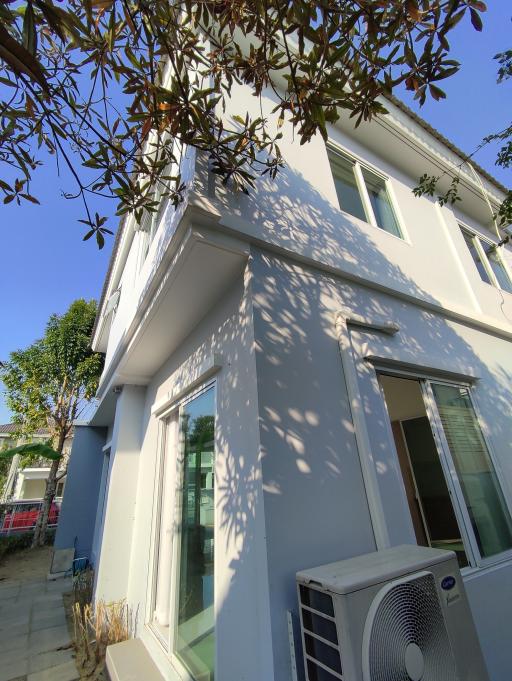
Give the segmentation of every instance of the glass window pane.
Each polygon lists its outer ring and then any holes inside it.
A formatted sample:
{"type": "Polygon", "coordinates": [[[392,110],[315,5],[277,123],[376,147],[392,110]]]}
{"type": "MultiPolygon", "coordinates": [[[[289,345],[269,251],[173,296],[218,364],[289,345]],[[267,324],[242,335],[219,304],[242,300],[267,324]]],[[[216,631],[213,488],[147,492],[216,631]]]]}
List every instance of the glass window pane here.
{"type": "Polygon", "coordinates": [[[330,157],[331,166],[340,208],[344,211],[364,221],[368,221],[363,205],[357,184],[354,172],[354,164],[346,158],[333,153],[330,157]]]}
{"type": "Polygon", "coordinates": [[[491,284],[490,278],[482,261],[480,255],[476,246],[475,239],[474,235],[469,233],[464,230],[461,230],[466,244],[476,266],[482,281],[491,284]]]}
{"type": "Polygon", "coordinates": [[[387,192],[385,180],[375,175],[363,167],[362,171],[366,186],[377,224],[382,229],[390,233],[400,237],[401,235],[395,215],[387,192]]]}
{"type": "Polygon", "coordinates": [[[182,512],[180,534],[180,556],[178,590],[178,606],[175,651],[192,675],[202,681],[214,681],[215,644],[214,633],[214,421],[214,389],[212,388],[185,405],[181,413],[180,428],[182,442],[183,468],[182,512]]]}
{"type": "Polygon", "coordinates": [[[470,399],[468,388],[443,385],[433,383],[432,387],[445,435],[464,496],[478,546],[482,557],[492,556],[512,548],[512,524],[494,468],[470,399]]]}
{"type": "Polygon", "coordinates": [[[481,242],[487,256],[490,265],[496,277],[500,288],[508,292],[512,292],[512,285],[510,279],[497,250],[493,245],[483,242],[481,242]]]}

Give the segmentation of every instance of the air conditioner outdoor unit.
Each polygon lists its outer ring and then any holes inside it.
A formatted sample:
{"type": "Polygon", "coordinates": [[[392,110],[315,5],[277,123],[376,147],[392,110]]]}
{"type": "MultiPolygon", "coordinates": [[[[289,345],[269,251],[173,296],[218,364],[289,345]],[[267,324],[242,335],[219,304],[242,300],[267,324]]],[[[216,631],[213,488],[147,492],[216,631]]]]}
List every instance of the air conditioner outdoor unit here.
{"type": "Polygon", "coordinates": [[[451,552],[414,546],[401,546],[299,572],[297,581],[306,681],[489,681],[455,555],[451,552]]]}

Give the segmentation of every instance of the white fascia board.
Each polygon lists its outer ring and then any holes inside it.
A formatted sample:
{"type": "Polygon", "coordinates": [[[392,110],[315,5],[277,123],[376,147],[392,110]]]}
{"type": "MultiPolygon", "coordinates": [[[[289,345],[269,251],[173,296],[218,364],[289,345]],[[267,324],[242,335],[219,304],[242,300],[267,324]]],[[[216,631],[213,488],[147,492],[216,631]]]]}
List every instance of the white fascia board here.
{"type": "MultiPolygon", "coordinates": [[[[458,155],[444,144],[437,138],[422,127],[411,117],[405,112],[400,109],[391,101],[381,96],[380,101],[387,109],[389,113],[375,118],[375,122],[388,131],[392,131],[410,143],[419,152],[426,156],[443,171],[460,176],[461,182],[469,189],[481,195],[481,186],[472,174],[459,165],[464,162],[464,158],[458,155]]],[[[498,207],[505,197],[504,193],[499,191],[498,187],[489,183],[489,181],[475,170],[492,202],[498,207]]]]}
{"type": "MultiPolygon", "coordinates": [[[[193,275],[193,269],[187,266],[190,258],[211,249],[211,254],[216,253],[224,262],[227,258],[231,264],[231,270],[212,264],[221,280],[234,276],[234,269],[246,262],[250,251],[249,244],[219,231],[198,226],[202,213],[190,205],[178,232],[174,236],[173,247],[163,251],[165,256],[151,280],[151,285],[144,290],[131,321],[126,328],[124,336],[116,350],[101,380],[97,395],[101,402],[107,393],[117,385],[127,383],[146,386],[152,378],[154,367],[149,373],[134,362],[133,357],[142,339],[148,340],[147,328],[158,319],[157,311],[162,303],[171,296],[176,281],[193,275]],[[199,220],[191,226],[190,217],[199,220]]],[[[160,357],[160,351],[169,354],[169,347],[166,341],[165,352],[161,346],[158,351],[154,346],[151,357],[153,361],[164,362],[165,356],[160,357]]]]}

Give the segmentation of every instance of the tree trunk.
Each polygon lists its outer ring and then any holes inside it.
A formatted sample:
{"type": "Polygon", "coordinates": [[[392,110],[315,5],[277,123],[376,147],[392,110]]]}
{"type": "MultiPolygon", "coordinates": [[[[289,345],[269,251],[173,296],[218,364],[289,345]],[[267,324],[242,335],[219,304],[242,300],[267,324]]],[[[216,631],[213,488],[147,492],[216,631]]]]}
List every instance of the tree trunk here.
{"type": "MultiPolygon", "coordinates": [[[[32,548],[44,545],[46,540],[46,533],[51,506],[55,496],[57,484],[57,475],[61,459],[52,460],[50,471],[46,483],[46,487],[41,510],[38,517],[34,531],[34,535],[32,543],[32,548]]],[[[65,436],[62,432],[59,436],[57,451],[62,455],[65,438],[65,436]]]]}

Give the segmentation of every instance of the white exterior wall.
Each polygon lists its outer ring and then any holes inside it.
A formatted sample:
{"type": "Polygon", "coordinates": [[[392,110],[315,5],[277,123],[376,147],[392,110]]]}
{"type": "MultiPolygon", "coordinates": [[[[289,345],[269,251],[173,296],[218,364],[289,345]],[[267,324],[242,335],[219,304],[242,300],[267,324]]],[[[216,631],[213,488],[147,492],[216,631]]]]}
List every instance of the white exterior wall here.
{"type": "MultiPolygon", "coordinates": [[[[361,475],[351,412],[345,391],[345,367],[339,354],[336,320],[338,313],[396,324],[400,329],[396,336],[356,330],[351,331],[352,353],[365,414],[389,545],[416,543],[404,487],[384,402],[370,380],[375,369],[363,359],[369,355],[408,364],[479,377],[473,391],[509,507],[512,508],[512,463],[510,456],[512,421],[510,417],[512,361],[510,342],[378,293],[264,252],[253,256],[255,326],[268,557],[271,594],[274,653],[276,660],[276,679],[286,679],[286,655],[287,629],[283,614],[286,609],[297,610],[293,580],[296,571],[373,550],[373,539],[361,475]]],[[[493,567],[464,570],[466,588],[492,681],[507,681],[512,659],[505,622],[512,607],[512,561],[498,562],[493,567]]]]}
{"type": "MultiPolygon", "coordinates": [[[[123,293],[108,336],[106,368],[100,392],[104,401],[112,385],[123,385],[112,434],[111,476],[96,596],[125,597],[139,613],[138,632],[167,680],[176,678],[175,671],[148,626],[156,465],[160,445],[158,419],[151,410],[175,390],[195,382],[207,357],[220,354],[222,367],[217,375],[215,594],[218,680],[227,681],[292,681],[285,610],[295,610],[294,571],[370,551],[383,542],[375,525],[381,523],[387,543],[415,542],[394,446],[382,428],[382,405],[371,391],[370,368],[360,358],[370,353],[404,362],[479,376],[476,397],[503,476],[505,496],[512,507],[510,447],[512,296],[482,282],[460,233],[458,219],[490,238],[487,204],[470,178],[463,181],[463,213],[411,194],[421,172],[431,172],[437,154],[440,163],[454,163],[454,155],[398,111],[395,128],[375,122],[352,132],[346,122],[331,131],[332,142],[387,175],[405,239],[400,239],[340,211],[324,142],[318,137],[304,148],[293,142],[287,125],[280,145],[287,164],[275,181],[263,178],[249,197],[233,194],[207,175],[199,157],[193,190],[179,213],[166,213],[144,266],[140,268],[140,234],[123,244],[128,252],[124,266],[118,253],[117,274],[123,293]],[[210,233],[250,245],[252,255],[246,273],[221,294],[205,318],[201,309],[184,337],[170,343],[166,361],[150,375],[141,370],[139,380],[148,387],[133,389],[138,367],[132,365],[130,376],[116,367],[137,352],[148,355],[167,338],[164,327],[180,326],[201,273],[193,268],[179,308],[153,306],[144,295],[150,289],[158,296],[165,276],[164,257],[180,250],[186,227],[178,224],[191,206],[202,213],[193,217],[210,233]],[[363,480],[361,452],[346,385],[346,370],[339,353],[336,319],[339,312],[397,323],[400,330],[396,337],[351,333],[353,370],[364,396],[367,429],[377,467],[377,488],[369,492],[363,480]],[[159,318],[156,335],[140,334],[137,349],[123,346],[130,328],[159,318]],[[375,522],[375,494],[384,517],[375,522]],[[119,403],[129,393],[134,398],[126,409],[119,403]],[[118,433],[130,431],[121,448],[118,433]]],[[[492,681],[507,681],[512,658],[506,643],[506,621],[512,602],[510,564],[468,572],[465,580],[492,681]]],[[[234,87],[231,113],[249,110],[260,116],[259,103],[244,87],[234,87]]],[[[270,95],[262,103],[266,112],[275,105],[270,95]]],[[[190,156],[187,173],[190,180],[195,162],[190,156]]],[[[171,282],[168,296],[179,287],[171,282]]]]}
{"type": "MultiPolygon", "coordinates": [[[[460,189],[465,200],[457,211],[448,206],[441,209],[428,197],[416,198],[412,192],[421,173],[428,170],[428,160],[388,132],[377,121],[353,131],[347,122],[339,128],[329,127],[330,139],[337,145],[389,177],[391,192],[405,238],[401,239],[340,211],[324,142],[318,134],[307,146],[300,146],[285,123],[280,146],[286,165],[274,182],[266,177],[258,181],[256,190],[247,196],[226,191],[217,180],[215,198],[210,197],[211,204],[221,213],[220,223],[255,240],[289,252],[293,256],[361,282],[367,282],[457,313],[509,329],[512,316],[512,297],[481,281],[462,238],[457,222],[459,218],[496,241],[487,204],[476,188],[473,193],[460,189]],[[402,154],[414,155],[418,168],[418,175],[406,174],[400,167],[402,154]],[[380,154],[362,143],[371,140],[370,129],[379,143],[380,154]],[[485,222],[478,222],[469,211],[482,217],[485,222]]],[[[248,87],[235,87],[227,118],[234,113],[248,110],[255,116],[260,115],[258,98],[250,97],[248,87]]],[[[275,104],[273,94],[263,99],[263,111],[268,114],[275,104]]],[[[427,138],[425,131],[417,130],[417,134],[427,138]]]]}
{"type": "Polygon", "coordinates": [[[133,609],[138,611],[138,634],[152,653],[166,679],[177,679],[168,658],[148,625],[151,619],[150,604],[152,565],[151,543],[159,451],[159,418],[150,411],[178,387],[184,387],[195,382],[204,363],[214,354],[220,355],[221,367],[215,377],[217,414],[216,428],[215,537],[215,599],[218,678],[254,681],[273,678],[271,649],[264,521],[261,476],[251,299],[247,292],[251,281],[239,278],[218,304],[160,369],[148,387],[141,412],[143,416],[143,441],[137,454],[138,466],[123,462],[122,488],[116,486],[114,475],[116,460],[120,462],[114,441],[119,412],[119,428],[123,427],[123,414],[117,409],[112,446],[115,451],[96,592],[96,597],[126,597],[133,609]],[[135,513],[130,553],[119,556],[120,534],[127,543],[126,514],[114,510],[114,503],[120,503],[120,495],[135,513]],[[118,570],[122,563],[129,572],[127,586],[118,570]],[[236,640],[237,655],[233,656],[233,640],[236,640]],[[107,563],[105,549],[113,554],[107,563]]]}

